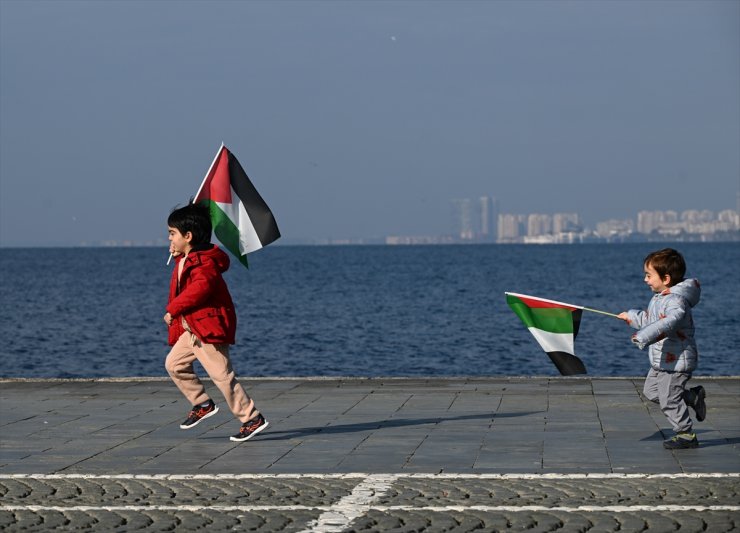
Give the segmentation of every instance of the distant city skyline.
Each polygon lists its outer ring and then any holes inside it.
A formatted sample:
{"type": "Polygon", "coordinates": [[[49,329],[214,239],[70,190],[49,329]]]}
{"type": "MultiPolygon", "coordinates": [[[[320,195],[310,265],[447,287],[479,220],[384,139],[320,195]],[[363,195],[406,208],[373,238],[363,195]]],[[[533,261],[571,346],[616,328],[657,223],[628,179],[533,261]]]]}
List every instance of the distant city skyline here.
{"type": "MultiPolygon", "coordinates": [[[[672,210],[639,211],[631,216],[602,220],[591,226],[585,224],[578,213],[497,213],[497,200],[489,195],[475,198],[458,198],[450,200],[450,231],[441,234],[425,233],[412,234],[393,233],[382,235],[337,238],[321,237],[302,239],[288,235],[277,241],[277,245],[321,245],[386,244],[395,245],[487,243],[492,244],[545,244],[549,243],[570,244],[582,242],[627,242],[644,239],[647,235],[656,240],[723,240],[740,241],[740,210],[730,209],[719,211],[690,209],[679,212],[672,210]]],[[[148,240],[108,240],[74,243],[69,246],[167,246],[167,239],[154,237],[148,240]]]]}
{"type": "MultiPolygon", "coordinates": [[[[497,199],[486,196],[469,199],[452,199],[451,204],[453,214],[449,242],[545,243],[550,242],[558,243],[587,242],[598,240],[616,241],[634,239],[638,235],[657,235],[667,238],[687,238],[700,235],[706,240],[721,236],[727,239],[740,240],[740,193],[737,194],[737,208],[719,211],[691,209],[680,211],[672,210],[641,210],[631,217],[613,218],[598,221],[594,226],[586,225],[578,212],[532,213],[511,213],[499,212],[497,199]],[[490,227],[494,228],[493,235],[483,229],[490,227]],[[495,223],[490,220],[492,212],[496,218],[495,223]]],[[[396,243],[411,242],[396,238],[396,243]]]]}

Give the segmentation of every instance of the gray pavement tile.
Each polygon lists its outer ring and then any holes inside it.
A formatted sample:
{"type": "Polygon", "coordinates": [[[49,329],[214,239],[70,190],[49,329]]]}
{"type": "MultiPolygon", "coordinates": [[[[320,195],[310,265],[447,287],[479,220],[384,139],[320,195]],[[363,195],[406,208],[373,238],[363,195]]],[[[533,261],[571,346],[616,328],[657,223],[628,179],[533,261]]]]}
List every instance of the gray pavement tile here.
{"type": "Polygon", "coordinates": [[[494,421],[485,437],[486,442],[492,441],[509,440],[523,441],[540,440],[544,439],[545,427],[545,423],[529,424],[504,424],[494,421]]]}
{"type": "Polygon", "coordinates": [[[473,464],[474,471],[483,473],[487,472],[504,473],[542,473],[542,460],[536,457],[517,457],[505,458],[500,456],[498,457],[479,457],[473,464]]]}
{"type": "Polygon", "coordinates": [[[682,471],[681,466],[670,453],[663,450],[661,444],[655,449],[645,453],[643,456],[638,456],[634,453],[616,452],[610,451],[609,456],[612,466],[612,470],[616,472],[660,473],[676,473],[682,471]]]}
{"type": "Polygon", "coordinates": [[[611,464],[609,456],[605,453],[582,454],[566,453],[559,454],[546,452],[543,457],[543,469],[570,471],[570,469],[577,469],[581,471],[588,471],[591,469],[595,472],[607,472],[611,471],[611,464]]]}
{"type": "Polygon", "coordinates": [[[438,461],[447,462],[459,461],[470,462],[474,461],[480,450],[480,447],[475,445],[469,446],[461,445],[445,447],[446,446],[427,445],[424,443],[412,452],[414,460],[421,458],[433,458],[438,461]]]}
{"type": "Polygon", "coordinates": [[[541,462],[543,451],[542,447],[520,448],[515,448],[497,448],[493,449],[487,448],[481,448],[478,452],[476,459],[477,462],[488,461],[494,461],[497,463],[502,463],[507,461],[518,462],[522,461],[529,462],[533,460],[541,462]]]}
{"type": "MultiPolygon", "coordinates": [[[[592,389],[594,395],[622,395],[633,396],[638,389],[636,389],[636,380],[627,379],[609,379],[607,380],[595,378],[591,382],[592,389]]],[[[641,391],[643,380],[637,380],[640,381],[638,386],[641,391]]]]}
{"type": "Polygon", "coordinates": [[[400,468],[409,462],[411,454],[399,450],[395,450],[390,454],[368,453],[353,453],[341,458],[337,464],[345,468],[356,468],[356,471],[366,471],[370,472],[378,470],[378,468],[383,469],[386,465],[393,466],[400,468]],[[366,469],[362,468],[363,466],[372,468],[366,469]]]}

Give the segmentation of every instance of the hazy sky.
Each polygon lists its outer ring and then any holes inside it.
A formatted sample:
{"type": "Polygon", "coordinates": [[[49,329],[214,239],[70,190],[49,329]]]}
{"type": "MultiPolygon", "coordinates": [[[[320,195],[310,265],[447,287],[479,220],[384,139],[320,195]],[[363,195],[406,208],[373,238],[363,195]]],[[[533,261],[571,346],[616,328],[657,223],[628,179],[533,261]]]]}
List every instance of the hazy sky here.
{"type": "Polygon", "coordinates": [[[0,1],[0,245],[71,245],[86,241],[166,238],[166,214],[194,194],[222,140],[236,155],[275,214],[284,238],[339,238],[405,234],[429,235],[449,232],[449,199],[493,195],[502,211],[511,213],[578,211],[589,224],[610,217],[630,217],[642,209],[735,209],[740,175],[740,1],[517,1],[350,1],[247,2],[233,1],[0,1]]]}

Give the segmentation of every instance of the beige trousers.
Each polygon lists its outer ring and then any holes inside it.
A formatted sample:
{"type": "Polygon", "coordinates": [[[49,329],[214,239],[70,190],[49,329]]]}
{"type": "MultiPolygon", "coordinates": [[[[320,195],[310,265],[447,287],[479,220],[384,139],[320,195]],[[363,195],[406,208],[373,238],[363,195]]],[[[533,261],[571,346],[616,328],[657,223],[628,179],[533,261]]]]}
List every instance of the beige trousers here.
{"type": "Polygon", "coordinates": [[[166,370],[178,388],[193,406],[201,404],[209,400],[204,386],[194,371],[193,363],[197,359],[221,392],[229,408],[237,419],[244,423],[259,415],[252,400],[246,393],[237,380],[229,359],[229,346],[202,343],[191,333],[185,332],[180,337],[167,356],[165,363],[166,370]]]}

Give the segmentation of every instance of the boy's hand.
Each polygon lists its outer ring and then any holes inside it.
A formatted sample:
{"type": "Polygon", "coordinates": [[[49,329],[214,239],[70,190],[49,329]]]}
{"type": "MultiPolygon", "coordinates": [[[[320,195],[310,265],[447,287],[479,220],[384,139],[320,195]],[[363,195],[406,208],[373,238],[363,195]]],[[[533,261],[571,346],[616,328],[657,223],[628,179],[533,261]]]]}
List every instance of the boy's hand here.
{"type": "Polygon", "coordinates": [[[168,311],[164,316],[163,318],[165,322],[168,326],[170,326],[172,322],[172,317],[170,313],[168,311]]]}
{"type": "Polygon", "coordinates": [[[630,321],[629,316],[627,312],[623,312],[616,316],[620,319],[628,323],[629,325],[630,321]]]}

